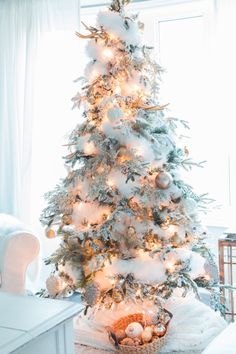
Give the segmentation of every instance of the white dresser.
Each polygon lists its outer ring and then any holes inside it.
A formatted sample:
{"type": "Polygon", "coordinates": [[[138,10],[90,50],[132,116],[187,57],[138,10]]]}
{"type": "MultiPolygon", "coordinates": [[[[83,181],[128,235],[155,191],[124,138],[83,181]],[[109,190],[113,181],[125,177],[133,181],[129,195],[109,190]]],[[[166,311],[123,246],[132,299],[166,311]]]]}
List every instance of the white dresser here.
{"type": "Polygon", "coordinates": [[[73,317],[83,310],[83,305],[74,302],[54,300],[8,294],[0,291],[0,354],[7,354],[11,353],[18,354],[74,354],[73,317]]]}

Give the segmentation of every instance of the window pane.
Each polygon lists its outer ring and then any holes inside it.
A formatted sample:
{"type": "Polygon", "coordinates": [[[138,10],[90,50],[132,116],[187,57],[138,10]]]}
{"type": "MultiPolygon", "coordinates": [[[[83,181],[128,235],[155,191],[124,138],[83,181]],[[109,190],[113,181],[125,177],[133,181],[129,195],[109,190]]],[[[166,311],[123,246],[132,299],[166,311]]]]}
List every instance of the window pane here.
{"type": "MultiPolygon", "coordinates": [[[[168,99],[171,109],[171,113],[180,118],[189,121],[191,129],[189,134],[191,138],[186,143],[194,160],[198,161],[207,160],[204,169],[195,168],[191,174],[185,174],[184,177],[188,179],[198,193],[209,193],[209,196],[215,199],[218,205],[220,204],[224,207],[229,205],[229,174],[228,157],[225,145],[218,143],[222,137],[222,127],[215,114],[215,104],[212,95],[208,63],[207,58],[207,48],[205,44],[205,26],[203,16],[199,16],[183,17],[179,16],[170,20],[159,21],[159,28],[160,52],[161,62],[168,71],[164,76],[161,92],[163,99],[168,99]]],[[[215,222],[211,220],[215,213],[207,215],[210,223],[215,222]]],[[[220,213],[225,212],[223,207],[220,213]]]]}

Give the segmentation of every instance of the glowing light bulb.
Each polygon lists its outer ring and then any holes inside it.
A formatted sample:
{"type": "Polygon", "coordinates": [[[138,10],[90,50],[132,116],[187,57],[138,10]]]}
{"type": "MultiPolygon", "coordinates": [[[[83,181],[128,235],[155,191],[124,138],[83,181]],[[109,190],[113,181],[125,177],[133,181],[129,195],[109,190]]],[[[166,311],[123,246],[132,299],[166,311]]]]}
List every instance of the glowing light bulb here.
{"type": "Polygon", "coordinates": [[[87,154],[93,154],[97,151],[96,150],[95,146],[93,142],[87,142],[84,146],[84,153],[87,154]]]}
{"type": "Polygon", "coordinates": [[[103,56],[106,58],[111,59],[113,57],[113,53],[111,49],[107,48],[103,51],[103,56]]]}
{"type": "Polygon", "coordinates": [[[166,267],[169,273],[173,273],[175,271],[175,267],[174,263],[170,262],[167,262],[166,265],[166,267]]]}
{"type": "Polygon", "coordinates": [[[113,34],[109,33],[109,36],[110,40],[115,40],[116,38],[117,37],[113,34]]]}
{"type": "Polygon", "coordinates": [[[120,86],[117,86],[114,91],[116,94],[120,94],[121,93],[121,89],[120,86]]]}
{"type": "Polygon", "coordinates": [[[206,281],[210,281],[211,278],[209,274],[207,274],[203,277],[205,277],[206,281]]]}
{"type": "Polygon", "coordinates": [[[106,181],[108,182],[106,182],[109,187],[114,187],[115,186],[114,182],[110,179],[108,180],[106,181]]]}
{"type": "Polygon", "coordinates": [[[98,76],[98,71],[94,69],[95,70],[92,70],[90,75],[91,79],[96,79],[94,78],[98,76]]]}
{"type": "Polygon", "coordinates": [[[167,230],[167,233],[169,237],[171,237],[178,231],[178,227],[175,225],[170,225],[167,230]]]}

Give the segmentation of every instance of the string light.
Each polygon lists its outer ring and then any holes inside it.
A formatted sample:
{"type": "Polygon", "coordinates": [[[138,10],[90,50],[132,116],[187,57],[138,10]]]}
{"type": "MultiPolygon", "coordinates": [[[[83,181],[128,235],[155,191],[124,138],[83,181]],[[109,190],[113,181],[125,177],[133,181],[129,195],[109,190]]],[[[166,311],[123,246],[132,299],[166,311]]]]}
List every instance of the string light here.
{"type": "Polygon", "coordinates": [[[115,186],[115,183],[110,179],[108,179],[107,182],[106,182],[109,187],[111,187],[111,188],[115,186]]]}
{"type": "Polygon", "coordinates": [[[96,149],[94,143],[92,142],[87,142],[86,144],[85,142],[84,149],[84,153],[89,155],[90,154],[94,154],[96,153],[96,149]]]}
{"type": "Polygon", "coordinates": [[[114,58],[113,57],[113,53],[111,49],[107,48],[105,50],[104,48],[103,55],[104,57],[108,59],[114,58]]]}
{"type": "Polygon", "coordinates": [[[115,94],[120,94],[121,92],[121,87],[119,86],[117,86],[114,91],[115,94]]]}
{"type": "Polygon", "coordinates": [[[96,79],[94,78],[98,76],[98,71],[94,69],[93,69],[90,74],[90,78],[93,79],[91,80],[96,79]]]}
{"type": "Polygon", "coordinates": [[[175,264],[171,262],[167,262],[166,265],[166,267],[169,273],[173,273],[175,270],[175,264]]]}

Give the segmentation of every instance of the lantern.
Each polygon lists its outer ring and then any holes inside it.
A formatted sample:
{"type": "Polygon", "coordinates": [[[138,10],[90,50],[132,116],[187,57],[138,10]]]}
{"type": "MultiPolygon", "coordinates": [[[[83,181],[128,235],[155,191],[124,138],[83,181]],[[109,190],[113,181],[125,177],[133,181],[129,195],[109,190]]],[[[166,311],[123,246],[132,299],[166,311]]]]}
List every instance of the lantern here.
{"type": "Polygon", "coordinates": [[[219,249],[219,260],[220,282],[221,284],[227,286],[223,288],[223,293],[225,300],[225,304],[226,308],[225,317],[228,321],[234,321],[236,318],[236,292],[231,287],[236,287],[236,234],[230,233],[223,239],[219,239],[218,243],[219,249]]]}

